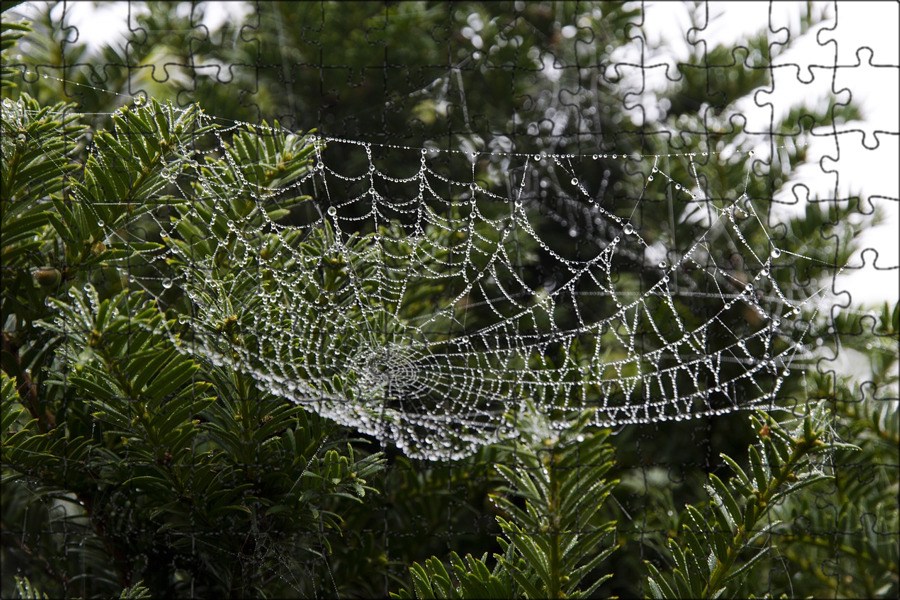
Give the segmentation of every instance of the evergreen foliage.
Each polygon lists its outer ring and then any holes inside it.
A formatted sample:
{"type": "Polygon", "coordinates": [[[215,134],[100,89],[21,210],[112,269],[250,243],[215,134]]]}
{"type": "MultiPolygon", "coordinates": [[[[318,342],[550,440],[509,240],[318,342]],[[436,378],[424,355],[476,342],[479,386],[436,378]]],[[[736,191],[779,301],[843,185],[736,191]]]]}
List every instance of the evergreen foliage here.
{"type": "MultiPolygon", "coordinates": [[[[597,571],[615,549],[614,539],[615,521],[604,521],[601,509],[616,482],[606,476],[614,464],[612,447],[607,443],[608,431],[585,433],[591,414],[587,413],[558,434],[532,408],[517,424],[522,434],[515,442],[503,445],[495,467],[507,484],[491,496],[499,512],[496,518],[503,535],[498,540],[501,552],[493,554],[493,569],[487,568],[487,557],[477,558],[467,555],[464,563],[454,552],[449,557],[456,584],[437,557],[428,559],[424,566],[415,562],[410,570],[415,598],[535,598],[590,597],[612,574],[599,575],[597,571]]],[[[403,589],[397,597],[413,597],[409,590],[403,589]]]]}
{"type": "MultiPolygon", "coordinates": [[[[191,64],[182,44],[151,38],[134,57],[111,45],[89,61],[82,46],[61,44],[49,9],[31,25],[3,20],[2,162],[0,204],[2,223],[2,590],[2,597],[309,597],[318,595],[474,598],[639,596],[667,598],[763,595],[897,597],[898,581],[898,305],[806,317],[825,348],[850,352],[863,365],[854,377],[821,368],[788,380],[783,399],[823,406],[800,422],[780,421],[770,414],[739,415],[704,424],[659,426],[650,436],[630,427],[613,436],[586,426],[586,418],[564,425],[526,409],[509,422],[519,436],[447,465],[414,462],[258,387],[254,381],[219,364],[186,356],[176,348],[192,341],[190,305],[166,292],[162,278],[149,295],[135,289],[128,275],[149,273],[148,255],[173,247],[185,258],[210,256],[206,232],[181,218],[177,238],[118,245],[107,241],[103,229],[155,228],[147,214],[162,207],[176,217],[205,207],[177,195],[169,165],[181,138],[222,130],[199,119],[201,108],[248,121],[321,110],[323,123],[338,123],[368,106],[365,85],[327,103],[310,84],[281,95],[281,72],[263,71],[231,83],[241,94],[200,78],[208,104],[174,112],[166,99],[186,90],[154,84],[145,67],[157,63],[191,64]],[[136,71],[157,97],[136,106],[117,107],[119,97],[80,87],[78,105],[58,102],[73,92],[51,77],[25,85],[19,73],[48,65],[71,65],[74,57],[104,69],[107,89],[124,90],[136,71]],[[672,465],[681,465],[684,477],[668,477],[672,465]],[[110,115],[88,123],[90,111],[110,115]],[[25,59],[11,59],[26,44],[25,59]]],[[[352,4],[344,19],[321,33],[334,46],[358,43],[343,59],[362,73],[366,58],[356,24],[366,22],[386,37],[410,38],[397,62],[440,64],[441,47],[427,36],[408,35],[413,15],[420,31],[436,31],[449,15],[437,5],[409,2],[389,6],[385,32],[368,4],[352,4]]],[[[282,185],[310,168],[310,137],[281,135],[261,139],[242,131],[229,133],[229,150],[184,169],[205,169],[210,176],[244,176],[263,185],[282,185]]],[[[715,129],[707,120],[766,83],[764,68],[743,75],[708,82],[708,73],[691,71],[665,94],[672,102],[664,121],[683,130],[715,129]],[[726,98],[708,115],[700,106],[715,88],[726,98]]],[[[512,68],[535,70],[528,49],[564,54],[553,28],[578,16],[574,4],[527,3],[528,21],[541,35],[536,43],[522,19],[503,29],[494,18],[504,7],[462,2],[459,13],[483,16],[485,46],[520,35],[519,46],[502,45],[512,68]]],[[[827,261],[843,265],[862,226],[845,217],[858,212],[852,203],[808,203],[806,212],[784,222],[802,254],[814,254],[824,230],[841,241],[827,261]]],[[[226,257],[214,262],[213,283],[227,287],[239,309],[212,298],[201,323],[241,350],[256,344],[241,320],[254,305],[226,257]]],[[[512,89],[500,70],[481,73],[496,103],[481,101],[483,134],[510,124],[519,95],[535,97],[535,114],[546,108],[547,81],[518,79],[512,89]]],[[[260,40],[261,64],[280,64],[283,51],[308,52],[301,30],[327,5],[275,3],[259,7],[263,23],[282,21],[286,38],[260,40]]],[[[462,127],[463,111],[440,108],[447,97],[418,95],[382,120],[358,121],[360,131],[417,118],[422,138],[462,127]]],[[[615,3],[597,3],[603,18],[591,17],[590,25],[612,44],[624,41],[637,10],[615,3]]],[[[152,38],[192,26],[164,3],[152,3],[139,21],[152,38]]],[[[799,108],[783,122],[828,124],[858,116],[854,106],[830,106],[825,110],[799,108]]],[[[253,64],[244,47],[203,41],[193,53],[228,64],[253,64]]],[[[834,271],[799,261],[778,275],[786,287],[794,277],[827,279],[834,271]]],[[[572,100],[582,109],[601,96],[609,106],[623,105],[611,85],[572,100]]],[[[597,116],[603,128],[640,129],[614,110],[597,116]]],[[[729,165],[721,165],[722,198],[744,183],[729,165]]],[[[644,222],[666,237],[661,205],[649,202],[644,222]]],[[[790,181],[773,174],[749,191],[760,198],[790,181]]],[[[288,219],[293,204],[273,201],[259,219],[288,219]]],[[[536,229],[549,239],[556,236],[552,219],[535,214],[536,229]]],[[[565,71],[559,86],[586,89],[577,71],[565,71]]],[[[412,312],[427,313],[431,289],[422,288],[412,312]]],[[[229,209],[245,216],[251,208],[244,199],[232,198],[229,209]]],[[[650,143],[637,135],[617,140],[636,149],[650,143]]],[[[786,149],[795,165],[807,157],[800,146],[786,149]]],[[[305,252],[324,253],[322,239],[309,239],[305,252]]],[[[731,56],[731,48],[714,48],[710,55],[720,62],[731,56]]],[[[747,43],[763,53],[771,49],[762,36],[747,43]]],[[[623,265],[623,275],[640,279],[639,265],[623,265]]],[[[612,187],[622,180],[614,165],[606,176],[612,187]]],[[[235,26],[225,25],[220,39],[234,39],[235,26]]],[[[98,83],[80,72],[72,76],[83,84],[98,83]]],[[[745,143],[737,130],[722,142],[745,143]]],[[[337,268],[329,285],[341,289],[337,268]]],[[[477,135],[455,141],[478,145],[477,135]]]]}

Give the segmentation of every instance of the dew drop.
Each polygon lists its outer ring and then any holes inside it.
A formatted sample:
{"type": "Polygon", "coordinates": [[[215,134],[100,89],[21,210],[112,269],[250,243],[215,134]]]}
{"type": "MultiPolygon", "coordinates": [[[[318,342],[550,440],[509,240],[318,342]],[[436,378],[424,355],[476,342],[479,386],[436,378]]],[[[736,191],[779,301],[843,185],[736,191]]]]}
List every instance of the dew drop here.
{"type": "Polygon", "coordinates": [[[162,284],[163,288],[168,289],[172,287],[173,283],[171,279],[167,277],[162,280],[162,284]]]}
{"type": "Polygon", "coordinates": [[[618,157],[617,154],[613,154],[612,157],[614,159],[616,159],[618,157]]]}
{"type": "Polygon", "coordinates": [[[593,160],[597,160],[599,155],[595,154],[592,156],[593,160]]]}
{"type": "Polygon", "coordinates": [[[748,155],[752,156],[756,153],[752,150],[751,149],[748,153],[748,155]]]}
{"type": "Polygon", "coordinates": [[[634,229],[632,225],[630,223],[626,223],[623,228],[623,233],[624,231],[625,235],[630,235],[634,233],[634,229]]]}
{"type": "Polygon", "coordinates": [[[778,258],[782,255],[782,251],[781,250],[777,248],[773,248],[770,254],[772,258],[778,258]]]}
{"type": "Polygon", "coordinates": [[[571,180],[571,184],[574,185],[578,185],[578,179],[573,177],[571,180]]]}
{"type": "Polygon", "coordinates": [[[667,269],[668,267],[668,265],[666,261],[662,261],[658,263],[658,267],[661,269],[667,269]]]}
{"type": "Polygon", "coordinates": [[[337,211],[336,207],[332,206],[327,209],[327,213],[331,216],[333,217],[337,215],[337,211]]]}
{"type": "Polygon", "coordinates": [[[653,181],[653,179],[654,179],[652,175],[648,177],[648,181],[653,181]]]}

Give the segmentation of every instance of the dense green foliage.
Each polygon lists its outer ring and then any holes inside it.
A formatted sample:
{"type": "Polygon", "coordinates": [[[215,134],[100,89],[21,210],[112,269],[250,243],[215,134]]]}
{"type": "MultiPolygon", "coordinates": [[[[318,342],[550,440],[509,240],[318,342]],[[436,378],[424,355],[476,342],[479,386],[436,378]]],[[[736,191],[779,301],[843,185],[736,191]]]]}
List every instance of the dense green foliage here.
{"type": "MultiPolygon", "coordinates": [[[[852,378],[822,365],[788,377],[779,401],[816,407],[806,420],[782,422],[762,412],[599,432],[580,419],[561,430],[536,413],[519,412],[516,437],[456,462],[418,462],[260,388],[250,377],[177,351],[192,339],[190,302],[167,291],[164,272],[145,293],[128,277],[154,274],[145,256],[169,247],[182,257],[208,257],[207,232],[181,218],[176,238],[117,245],[103,231],[140,228],[158,234],[149,212],[163,210],[174,217],[207,210],[202,198],[183,198],[166,168],[182,140],[220,127],[197,119],[201,109],[226,119],[279,122],[293,130],[321,129],[333,134],[438,146],[492,149],[498,130],[529,151],[568,152],[613,148],[621,152],[666,151],[666,139],[646,133],[658,126],[674,132],[715,131],[707,140],[681,136],[671,143],[682,152],[712,146],[752,148],[752,135],[727,125],[734,104],[768,82],[766,69],[685,70],[683,78],[659,94],[669,106],[657,123],[634,123],[617,82],[589,68],[564,68],[552,80],[541,66],[548,53],[565,65],[603,63],[634,32],[638,9],[616,3],[457,3],[404,2],[395,4],[262,3],[241,24],[227,24],[207,36],[198,25],[202,4],[185,13],[155,2],[137,20],[148,39],[132,46],[105,46],[97,55],[68,40],[51,6],[28,27],[3,21],[2,190],[2,590],[2,597],[310,597],[318,595],[481,598],[607,596],[701,597],[762,595],[888,597],[898,595],[898,450],[897,373],[898,307],[803,314],[825,350],[852,354],[862,366],[852,378]],[[222,81],[188,65],[244,65],[222,81]],[[476,56],[464,27],[475,22],[483,50],[476,56]],[[559,35],[567,22],[582,28],[573,41],[559,35]],[[569,115],[561,134],[547,115],[569,115]],[[144,102],[121,104],[139,89],[144,102]],[[169,105],[200,100],[181,112],[169,105]]],[[[804,213],[779,221],[780,246],[801,256],[774,275],[785,289],[796,279],[829,280],[855,249],[862,209],[848,202],[809,202],[804,213]]],[[[229,151],[210,153],[198,169],[226,173],[228,164],[262,186],[291,182],[310,167],[309,136],[272,136],[261,143],[248,132],[229,132],[229,151]]],[[[199,320],[237,348],[254,348],[242,321],[259,308],[226,257],[214,257],[216,278],[234,292],[199,320]]],[[[648,235],[681,252],[695,235],[689,216],[699,205],[648,195],[637,218],[648,235]]],[[[551,212],[530,212],[540,237],[578,257],[608,243],[614,232],[597,229],[593,240],[569,241],[551,212]]],[[[608,161],[586,176],[585,185],[611,190],[611,204],[632,196],[623,162],[608,161]]],[[[773,170],[751,180],[747,192],[768,224],[778,221],[765,200],[790,185],[789,176],[773,170]]],[[[824,125],[858,116],[854,106],[824,108],[799,107],[774,129],[789,132],[802,120],[824,125]]],[[[743,192],[746,172],[724,162],[705,170],[721,199],[743,192]]],[[[640,261],[621,261],[621,285],[645,290],[640,261]]],[[[693,64],[731,64],[733,48],[718,47],[692,57],[693,64]]],[[[760,35],[745,44],[771,60],[784,49],[760,35]]],[[[298,218],[290,201],[266,205],[266,219],[298,218]]],[[[426,313],[436,290],[423,288],[408,317],[426,313]]],[[[784,151],[795,168],[806,159],[803,145],[788,143],[784,151]]],[[[229,210],[243,217],[253,211],[246,198],[230,198],[229,210]]],[[[481,180],[503,187],[491,164],[479,164],[481,180]]],[[[700,302],[680,307],[690,320],[709,310],[700,302]]],[[[325,253],[321,238],[305,240],[309,255],[325,253]]],[[[558,277],[536,255],[535,276],[558,277]]],[[[335,267],[325,285],[341,291],[341,270],[335,267]]]]}

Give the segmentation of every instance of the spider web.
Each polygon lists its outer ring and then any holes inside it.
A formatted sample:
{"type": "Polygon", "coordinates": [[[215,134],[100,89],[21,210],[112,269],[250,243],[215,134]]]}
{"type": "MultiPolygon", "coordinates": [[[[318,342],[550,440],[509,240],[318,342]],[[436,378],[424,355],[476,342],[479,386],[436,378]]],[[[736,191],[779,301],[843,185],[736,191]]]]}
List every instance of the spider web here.
{"type": "MultiPolygon", "coordinates": [[[[805,258],[780,251],[769,236],[755,204],[746,193],[753,157],[730,157],[746,173],[744,193],[735,198],[716,198],[704,170],[726,160],[717,153],[622,155],[531,154],[411,148],[330,137],[304,136],[265,126],[237,123],[186,139],[165,171],[167,180],[188,203],[152,213],[151,236],[143,226],[108,233],[128,243],[163,238],[166,251],[141,250],[152,264],[166,264],[162,290],[180,290],[190,301],[191,315],[180,318],[188,338],[177,341],[181,350],[253,378],[263,388],[419,458],[454,459],[516,433],[516,417],[523,410],[541,413],[559,428],[584,411],[602,428],[717,415],[753,408],[775,409],[779,390],[794,361],[809,356],[800,343],[807,326],[800,309],[817,293],[795,286],[782,290],[772,272],[785,261],[805,258]],[[641,202],[692,202],[697,208],[668,235],[640,223],[641,202]],[[593,176],[618,162],[628,167],[637,198],[614,197],[593,176]],[[267,188],[254,182],[284,166],[260,158],[258,145],[277,142],[279,161],[306,159],[306,166],[267,188]],[[691,176],[681,181],[671,174],[674,163],[691,176]],[[384,165],[404,165],[404,172],[390,172],[384,165]],[[690,233],[689,239],[674,240],[674,231],[690,233]],[[767,240],[756,248],[750,239],[767,240]]],[[[164,276],[132,273],[131,281],[146,283],[164,276]]]]}

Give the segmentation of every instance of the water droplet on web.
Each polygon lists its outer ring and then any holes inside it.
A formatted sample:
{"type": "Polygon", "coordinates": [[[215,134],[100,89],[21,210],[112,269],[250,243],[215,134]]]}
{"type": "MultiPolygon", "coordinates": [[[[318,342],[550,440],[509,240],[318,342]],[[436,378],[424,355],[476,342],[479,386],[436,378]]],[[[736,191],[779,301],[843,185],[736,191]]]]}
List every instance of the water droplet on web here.
{"type": "Polygon", "coordinates": [[[772,258],[778,258],[782,255],[782,251],[781,250],[777,248],[773,248],[770,254],[772,258]]]}
{"type": "Polygon", "coordinates": [[[752,156],[756,153],[752,150],[751,149],[748,153],[748,155],[752,156]]]}
{"type": "Polygon", "coordinates": [[[648,181],[653,181],[653,177],[652,175],[648,177],[648,181]]]}
{"type": "Polygon", "coordinates": [[[578,434],[576,437],[576,441],[579,442],[579,443],[584,441],[585,440],[585,436],[582,434],[578,434]]]}
{"type": "Polygon", "coordinates": [[[574,185],[578,185],[578,179],[573,177],[571,180],[571,184],[574,185]]]}
{"type": "Polygon", "coordinates": [[[332,217],[337,215],[337,211],[336,207],[332,206],[327,209],[327,211],[328,215],[332,216],[332,217]]]}
{"type": "Polygon", "coordinates": [[[667,269],[668,267],[668,265],[666,261],[661,261],[658,263],[658,267],[661,269],[667,269]]]}
{"type": "Polygon", "coordinates": [[[669,281],[669,276],[664,276],[662,279],[662,280],[664,283],[668,283],[669,281]]]}
{"type": "Polygon", "coordinates": [[[45,79],[47,79],[49,77],[46,73],[41,76],[45,79]]]}
{"type": "Polygon", "coordinates": [[[592,158],[594,159],[592,160],[596,160],[598,159],[598,155],[596,154],[594,154],[592,158]]]}
{"type": "Polygon", "coordinates": [[[625,235],[630,235],[634,233],[634,229],[632,225],[630,223],[626,223],[623,228],[623,233],[624,231],[625,235]]]}
{"type": "Polygon", "coordinates": [[[788,369],[784,369],[781,374],[782,374],[782,376],[786,377],[790,375],[790,371],[788,369]]]}
{"type": "Polygon", "coordinates": [[[578,233],[577,229],[573,228],[570,228],[568,232],[570,237],[574,238],[577,237],[578,233]]]}
{"type": "Polygon", "coordinates": [[[172,287],[173,283],[171,278],[164,278],[162,281],[162,287],[166,289],[170,289],[172,287]]]}

